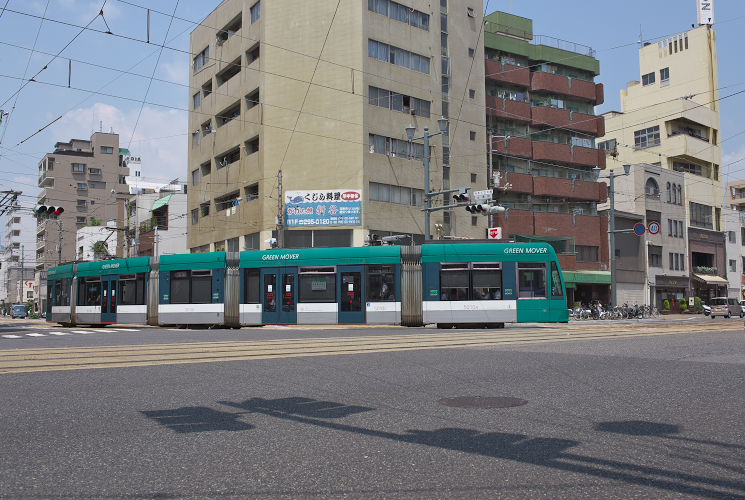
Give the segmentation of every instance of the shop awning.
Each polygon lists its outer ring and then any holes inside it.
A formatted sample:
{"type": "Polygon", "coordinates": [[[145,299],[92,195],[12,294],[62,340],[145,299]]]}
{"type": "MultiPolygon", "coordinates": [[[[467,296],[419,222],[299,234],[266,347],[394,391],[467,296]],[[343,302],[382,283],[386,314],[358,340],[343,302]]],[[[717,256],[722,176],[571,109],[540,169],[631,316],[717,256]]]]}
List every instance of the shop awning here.
{"type": "Polygon", "coordinates": [[[173,194],[169,194],[159,199],[154,202],[151,208],[151,211],[154,211],[164,206],[168,205],[169,202],[173,194]]]}
{"type": "Polygon", "coordinates": [[[564,271],[565,287],[574,288],[578,284],[595,284],[610,285],[611,282],[610,271],[564,271]]]}
{"type": "Polygon", "coordinates": [[[709,285],[728,285],[728,280],[722,277],[713,275],[693,274],[694,278],[699,281],[703,282],[709,285]]]}

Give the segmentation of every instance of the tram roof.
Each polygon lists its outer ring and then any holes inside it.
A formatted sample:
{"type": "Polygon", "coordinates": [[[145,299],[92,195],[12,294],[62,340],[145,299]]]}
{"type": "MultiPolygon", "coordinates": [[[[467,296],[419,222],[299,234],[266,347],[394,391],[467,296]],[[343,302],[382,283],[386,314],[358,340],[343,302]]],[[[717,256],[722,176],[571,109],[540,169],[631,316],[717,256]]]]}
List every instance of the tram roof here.
{"type": "Polygon", "coordinates": [[[120,274],[141,273],[150,271],[150,257],[135,257],[131,258],[89,262],[85,262],[78,264],[77,274],[82,277],[89,276],[94,276],[120,274]]]}
{"type": "Polygon", "coordinates": [[[160,271],[184,270],[207,269],[218,269],[226,267],[226,252],[207,252],[205,253],[199,253],[164,255],[160,257],[160,271]]]}
{"type": "Polygon", "coordinates": [[[298,249],[279,249],[263,251],[245,251],[240,253],[240,267],[279,267],[302,266],[323,266],[369,264],[397,264],[401,262],[401,251],[399,246],[368,246],[363,247],[312,248],[298,249]]]}
{"type": "Polygon", "coordinates": [[[65,265],[53,267],[48,269],[47,279],[58,279],[69,278],[73,277],[74,271],[74,264],[67,264],[65,265]]]}
{"type": "Polygon", "coordinates": [[[496,261],[538,261],[557,260],[554,248],[546,243],[502,243],[492,242],[487,243],[437,244],[422,246],[422,262],[450,262],[479,261],[483,262],[496,261]]]}

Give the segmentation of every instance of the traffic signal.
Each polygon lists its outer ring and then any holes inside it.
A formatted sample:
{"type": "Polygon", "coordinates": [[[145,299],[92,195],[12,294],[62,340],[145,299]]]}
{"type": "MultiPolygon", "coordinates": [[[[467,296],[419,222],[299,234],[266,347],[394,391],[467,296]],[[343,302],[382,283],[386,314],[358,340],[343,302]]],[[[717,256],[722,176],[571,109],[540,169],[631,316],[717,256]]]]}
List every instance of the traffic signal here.
{"type": "Polygon", "coordinates": [[[457,202],[466,202],[471,201],[470,195],[466,192],[471,188],[467,187],[459,188],[459,189],[457,193],[453,195],[453,199],[457,202]]]}
{"type": "Polygon", "coordinates": [[[481,204],[475,204],[473,205],[468,205],[465,207],[468,212],[475,214],[487,215],[491,215],[505,211],[505,207],[497,205],[481,204]]]}
{"type": "Polygon", "coordinates": [[[58,206],[40,205],[36,207],[35,212],[38,216],[44,215],[52,217],[60,216],[64,211],[64,207],[58,206]]]}

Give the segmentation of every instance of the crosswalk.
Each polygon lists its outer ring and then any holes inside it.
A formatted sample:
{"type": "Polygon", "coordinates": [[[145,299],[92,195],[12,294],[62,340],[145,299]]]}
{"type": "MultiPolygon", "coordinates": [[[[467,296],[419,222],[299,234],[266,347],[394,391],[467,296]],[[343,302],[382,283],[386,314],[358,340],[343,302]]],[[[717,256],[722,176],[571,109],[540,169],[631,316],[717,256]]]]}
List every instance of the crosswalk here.
{"type": "Polygon", "coordinates": [[[0,334],[0,338],[5,339],[15,339],[47,337],[51,338],[72,335],[87,335],[97,333],[137,332],[141,331],[141,329],[125,328],[115,328],[110,329],[95,329],[56,331],[43,330],[26,333],[17,332],[12,334],[0,334]]]}
{"type": "Polygon", "coordinates": [[[726,331],[741,330],[743,326],[732,323],[685,325],[670,323],[657,323],[645,325],[625,325],[614,328],[580,328],[566,325],[540,329],[532,328],[515,328],[485,331],[451,331],[423,330],[385,335],[354,335],[330,337],[300,337],[264,340],[246,340],[103,346],[16,349],[0,350],[0,374],[114,368],[220,362],[265,360],[269,359],[383,353],[402,351],[453,349],[480,349],[519,344],[604,340],[645,336],[714,334],[726,331]]]}

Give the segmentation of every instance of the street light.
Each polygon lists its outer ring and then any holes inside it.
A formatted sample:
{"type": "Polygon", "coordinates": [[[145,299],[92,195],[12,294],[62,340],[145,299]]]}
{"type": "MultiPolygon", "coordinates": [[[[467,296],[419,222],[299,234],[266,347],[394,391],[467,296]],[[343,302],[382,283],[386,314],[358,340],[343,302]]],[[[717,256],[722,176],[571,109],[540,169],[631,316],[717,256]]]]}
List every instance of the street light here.
{"type": "Polygon", "coordinates": [[[415,125],[408,125],[405,129],[410,145],[413,141],[422,139],[424,147],[423,162],[424,171],[425,203],[424,213],[425,217],[425,240],[431,240],[430,222],[431,206],[431,197],[433,194],[430,189],[430,138],[438,135],[442,135],[448,133],[448,119],[442,115],[438,120],[439,132],[430,134],[428,126],[423,128],[424,136],[417,138],[414,137],[417,129],[415,125]]]}
{"type": "MultiPolygon", "coordinates": [[[[609,199],[610,203],[609,216],[610,253],[611,267],[611,307],[616,307],[616,273],[615,238],[616,231],[615,226],[615,178],[620,174],[615,174],[614,170],[610,170],[609,175],[601,178],[605,179],[609,179],[609,199]]],[[[631,169],[631,164],[623,164],[624,177],[630,175],[631,169]]],[[[601,169],[596,166],[593,169],[596,179],[601,179],[600,174],[601,169]]],[[[628,232],[626,229],[621,232],[628,232]]]]}

